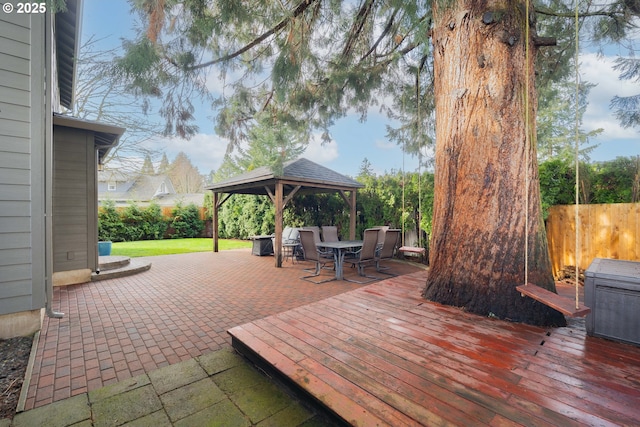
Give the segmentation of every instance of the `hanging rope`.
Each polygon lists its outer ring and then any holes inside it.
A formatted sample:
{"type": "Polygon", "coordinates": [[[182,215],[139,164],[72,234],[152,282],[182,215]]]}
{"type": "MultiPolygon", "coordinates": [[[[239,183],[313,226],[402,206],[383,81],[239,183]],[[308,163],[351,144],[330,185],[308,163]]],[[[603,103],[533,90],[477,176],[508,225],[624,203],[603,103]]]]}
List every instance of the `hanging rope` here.
{"type": "MultiPolygon", "coordinates": [[[[580,78],[579,69],[579,0],[576,0],[575,5],[575,83],[575,165],[576,172],[575,193],[575,300],[576,313],[581,310],[579,302],[579,247],[580,243],[579,234],[580,227],[579,208],[579,110],[579,94],[580,90],[579,85],[580,78]]],[[[530,130],[529,97],[530,76],[531,74],[529,69],[530,53],[529,47],[530,43],[530,34],[529,21],[530,5],[529,0],[525,0],[525,6],[526,14],[525,37],[526,42],[525,49],[525,58],[527,70],[525,85],[525,165],[525,239],[524,258],[525,256],[524,277],[524,289],[528,283],[528,263],[529,201],[529,182],[530,130]]],[[[581,315],[587,314],[590,310],[586,308],[581,315]]]]}
{"type": "MultiPolygon", "coordinates": [[[[401,246],[404,246],[405,242],[405,181],[405,154],[406,146],[405,148],[406,141],[405,143],[406,138],[403,138],[402,149],[402,216],[401,214],[402,227],[401,246]]],[[[402,102],[402,117],[405,113],[405,98],[403,95],[402,102]]]]}
{"type": "Polygon", "coordinates": [[[579,69],[579,0],[576,0],[575,9],[575,98],[575,161],[575,174],[576,178],[575,187],[575,262],[575,305],[577,310],[579,307],[579,257],[580,239],[579,232],[580,228],[579,205],[579,118],[579,91],[580,93],[579,83],[580,78],[579,69]]]}
{"type": "MultiPolygon", "coordinates": [[[[421,220],[422,216],[421,201],[421,184],[422,176],[421,172],[422,154],[422,146],[418,141],[418,156],[419,160],[418,171],[418,220],[417,228],[418,238],[418,247],[423,248],[421,229],[421,220]]],[[[421,113],[420,90],[420,71],[421,69],[419,65],[417,72],[416,90],[417,104],[417,137],[419,142],[421,136],[421,113]]]]}
{"type": "Polygon", "coordinates": [[[525,15],[525,65],[526,69],[525,80],[525,179],[524,185],[525,193],[525,223],[524,256],[525,260],[524,273],[524,285],[528,285],[528,256],[529,212],[529,167],[530,135],[529,99],[530,81],[530,72],[529,68],[530,54],[530,34],[529,21],[530,7],[529,0],[526,0],[525,15]]]}

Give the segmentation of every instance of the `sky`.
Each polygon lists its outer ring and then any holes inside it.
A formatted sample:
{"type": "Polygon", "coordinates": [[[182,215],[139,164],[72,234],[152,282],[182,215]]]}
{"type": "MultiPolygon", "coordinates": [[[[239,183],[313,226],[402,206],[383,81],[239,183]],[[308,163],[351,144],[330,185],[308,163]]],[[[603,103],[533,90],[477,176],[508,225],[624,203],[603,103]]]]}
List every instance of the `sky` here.
{"type": "MultiPolygon", "coordinates": [[[[319,136],[315,136],[303,156],[345,175],[357,176],[365,156],[369,161],[375,173],[380,174],[394,170],[418,171],[418,159],[403,153],[401,148],[386,138],[386,126],[389,121],[376,110],[372,109],[365,123],[361,123],[355,114],[339,119],[331,129],[332,143],[321,145],[319,136]]],[[[599,146],[590,154],[591,161],[602,161],[614,159],[618,156],[631,156],[640,155],[640,134],[638,129],[625,129],[620,126],[609,107],[611,99],[615,94],[623,96],[636,93],[640,90],[637,84],[627,81],[619,81],[617,72],[611,69],[617,54],[626,55],[625,51],[609,49],[603,57],[584,48],[580,56],[580,69],[581,79],[596,84],[589,95],[589,105],[583,119],[583,130],[588,131],[602,127],[605,131],[590,142],[599,146]]],[[[121,46],[121,38],[131,38],[136,20],[126,0],[84,0],[81,44],[92,36],[102,40],[99,45],[107,49],[121,46]]],[[[211,117],[215,112],[206,106],[195,112],[200,132],[189,140],[162,138],[153,141],[153,147],[166,153],[170,161],[180,152],[185,152],[203,175],[217,169],[222,163],[227,143],[215,134],[211,117]]]]}

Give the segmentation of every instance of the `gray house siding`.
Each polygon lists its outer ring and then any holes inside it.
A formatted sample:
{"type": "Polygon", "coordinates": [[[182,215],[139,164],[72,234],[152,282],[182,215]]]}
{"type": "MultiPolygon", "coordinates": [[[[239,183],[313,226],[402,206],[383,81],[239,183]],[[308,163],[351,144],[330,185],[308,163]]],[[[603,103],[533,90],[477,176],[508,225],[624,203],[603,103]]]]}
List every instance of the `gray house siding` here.
{"type": "Polygon", "coordinates": [[[95,235],[97,226],[96,199],[96,156],[93,133],[82,130],[56,126],[54,132],[53,244],[54,252],[54,272],[68,271],[89,268],[96,271],[96,240],[95,235]]]}
{"type": "Polygon", "coordinates": [[[0,124],[0,315],[37,309],[44,307],[45,291],[45,222],[44,172],[42,168],[44,161],[44,90],[43,86],[45,54],[44,37],[45,19],[44,15],[23,15],[2,13],[0,17],[0,124]]]}

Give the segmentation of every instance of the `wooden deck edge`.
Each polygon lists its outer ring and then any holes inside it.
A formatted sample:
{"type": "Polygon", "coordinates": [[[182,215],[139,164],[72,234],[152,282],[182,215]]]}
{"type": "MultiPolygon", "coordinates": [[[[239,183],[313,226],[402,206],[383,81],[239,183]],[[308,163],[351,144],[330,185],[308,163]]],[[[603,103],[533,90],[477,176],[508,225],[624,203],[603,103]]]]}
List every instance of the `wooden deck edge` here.
{"type": "Polygon", "coordinates": [[[252,349],[240,339],[234,335],[234,328],[227,331],[232,339],[232,347],[242,356],[282,387],[289,394],[295,397],[300,403],[315,414],[320,416],[329,425],[342,426],[346,427],[351,425],[342,418],[305,389],[300,386],[292,379],[272,365],[265,359],[252,349]]]}

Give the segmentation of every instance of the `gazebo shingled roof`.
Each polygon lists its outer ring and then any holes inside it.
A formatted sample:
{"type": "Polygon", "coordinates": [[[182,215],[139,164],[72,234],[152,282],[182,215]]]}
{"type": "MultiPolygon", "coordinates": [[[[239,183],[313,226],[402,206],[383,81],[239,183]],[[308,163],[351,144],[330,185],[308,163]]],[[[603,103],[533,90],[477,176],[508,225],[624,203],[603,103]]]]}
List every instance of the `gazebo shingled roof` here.
{"type": "Polygon", "coordinates": [[[205,188],[218,193],[243,194],[256,194],[267,195],[265,186],[269,187],[271,191],[275,191],[275,184],[277,180],[287,182],[289,186],[300,185],[304,188],[299,191],[307,192],[333,192],[341,189],[349,191],[353,189],[362,188],[364,184],[304,158],[297,159],[285,162],[282,175],[277,176],[266,166],[260,167],[253,170],[230,178],[205,188]]]}
{"type": "MultiPolygon", "coordinates": [[[[284,163],[282,174],[277,176],[267,167],[260,167],[248,172],[211,185],[205,188],[214,193],[214,210],[213,225],[214,251],[218,252],[218,210],[231,194],[243,194],[268,195],[274,203],[276,208],[275,227],[275,241],[281,241],[282,233],[282,211],[287,202],[297,193],[303,194],[339,192],[350,207],[350,238],[355,239],[355,222],[356,190],[364,186],[355,180],[304,158],[300,158],[284,163]],[[227,198],[220,198],[219,194],[227,194],[227,198]],[[350,197],[345,193],[350,192],[350,197]]],[[[274,252],[277,267],[281,267],[282,259],[280,245],[274,245],[274,252]]]]}

